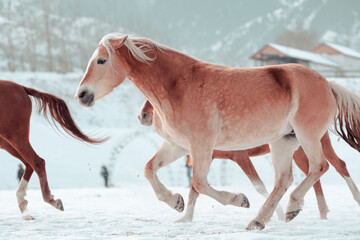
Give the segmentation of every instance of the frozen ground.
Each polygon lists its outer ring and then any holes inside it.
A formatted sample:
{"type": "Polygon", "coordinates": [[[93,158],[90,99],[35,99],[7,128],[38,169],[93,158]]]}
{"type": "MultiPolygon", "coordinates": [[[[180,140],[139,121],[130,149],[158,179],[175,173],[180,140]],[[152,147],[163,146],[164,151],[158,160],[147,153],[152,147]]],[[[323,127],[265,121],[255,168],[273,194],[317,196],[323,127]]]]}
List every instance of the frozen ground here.
{"type": "MultiPolygon", "coordinates": [[[[224,206],[205,196],[200,196],[198,202],[193,223],[172,223],[182,215],[171,209],[165,204],[157,200],[149,185],[104,189],[69,189],[52,191],[56,197],[61,197],[65,207],[65,211],[61,212],[49,206],[42,201],[39,189],[28,191],[29,211],[36,219],[32,221],[23,221],[18,211],[14,191],[4,190],[0,192],[1,205],[0,212],[0,239],[98,239],[120,239],[124,238],[137,239],[265,239],[360,239],[359,217],[360,208],[353,200],[346,186],[342,185],[324,186],[330,210],[327,220],[319,220],[315,197],[312,192],[306,196],[304,209],[295,220],[289,223],[281,222],[274,217],[263,231],[248,232],[244,230],[247,224],[255,214],[264,200],[251,187],[225,188],[234,191],[241,191],[247,194],[251,203],[251,209],[245,209],[232,206],[224,206]]],[[[172,188],[179,192],[187,199],[187,188],[172,188]]],[[[282,202],[283,207],[288,199],[287,194],[282,202]]]]}

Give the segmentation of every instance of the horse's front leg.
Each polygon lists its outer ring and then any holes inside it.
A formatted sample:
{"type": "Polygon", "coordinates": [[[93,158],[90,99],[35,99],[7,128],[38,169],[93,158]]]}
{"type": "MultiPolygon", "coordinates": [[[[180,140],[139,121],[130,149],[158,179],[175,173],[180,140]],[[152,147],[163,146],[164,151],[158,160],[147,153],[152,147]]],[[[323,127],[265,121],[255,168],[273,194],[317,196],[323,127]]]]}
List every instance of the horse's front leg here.
{"type": "Polygon", "coordinates": [[[163,185],[159,180],[156,173],[160,168],[165,166],[173,162],[184,155],[188,154],[188,150],[182,148],[168,141],[164,141],[157,153],[154,156],[145,166],[145,176],[151,184],[158,199],[168,204],[172,208],[181,213],[184,209],[184,201],[182,196],[178,193],[174,194],[163,185]]]}
{"type": "Polygon", "coordinates": [[[249,208],[250,204],[246,196],[241,193],[237,194],[224,191],[219,191],[212,188],[208,183],[207,178],[212,160],[213,149],[213,145],[207,144],[201,141],[190,143],[190,148],[191,156],[193,160],[193,176],[192,185],[197,192],[208,196],[213,198],[219,202],[224,205],[232,205],[242,207],[249,208]]]}
{"type": "Polygon", "coordinates": [[[175,221],[176,223],[183,222],[192,222],[194,213],[194,210],[197,198],[198,198],[199,194],[195,189],[191,183],[189,194],[186,211],[185,215],[179,219],[175,221]]]}

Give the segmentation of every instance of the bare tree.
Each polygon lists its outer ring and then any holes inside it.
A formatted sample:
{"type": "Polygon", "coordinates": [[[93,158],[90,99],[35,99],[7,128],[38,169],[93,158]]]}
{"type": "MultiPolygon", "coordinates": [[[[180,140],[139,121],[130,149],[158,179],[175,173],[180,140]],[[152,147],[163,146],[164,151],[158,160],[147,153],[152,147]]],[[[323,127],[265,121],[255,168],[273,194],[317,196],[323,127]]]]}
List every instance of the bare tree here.
{"type": "Polygon", "coordinates": [[[65,26],[67,25],[67,21],[63,17],[62,11],[59,8],[59,11],[58,15],[59,19],[58,23],[59,23],[58,27],[60,32],[59,40],[62,54],[60,54],[59,59],[59,64],[60,68],[58,71],[62,73],[65,73],[71,71],[70,66],[71,63],[69,63],[69,55],[67,49],[67,41],[68,43],[67,36],[65,26]]]}
{"type": "Polygon", "coordinates": [[[24,46],[24,50],[22,55],[21,53],[21,57],[28,65],[28,69],[33,72],[37,70],[37,53],[36,55],[37,44],[36,37],[37,39],[36,32],[37,32],[36,28],[37,24],[36,23],[35,18],[32,13],[32,10],[30,5],[31,3],[27,0],[22,0],[21,5],[19,5],[22,17],[19,22],[20,26],[24,29],[24,31],[26,42],[24,46]]]}
{"type": "Polygon", "coordinates": [[[310,50],[314,48],[318,42],[319,41],[319,37],[317,33],[313,31],[310,31],[304,28],[303,25],[299,24],[293,29],[286,29],[281,33],[277,36],[275,42],[279,44],[287,46],[305,50],[310,50]]]}
{"type": "Polygon", "coordinates": [[[6,16],[9,22],[6,27],[6,35],[5,33],[7,40],[7,46],[6,50],[4,49],[5,52],[7,56],[7,62],[8,70],[13,72],[14,71],[16,70],[15,57],[15,52],[12,35],[13,31],[12,20],[12,12],[11,14],[12,8],[12,3],[11,1],[7,1],[6,12],[6,16]]]}
{"type": "Polygon", "coordinates": [[[45,28],[45,33],[47,49],[48,63],[48,65],[47,70],[51,72],[52,70],[53,72],[53,61],[51,40],[50,21],[50,15],[49,4],[48,0],[42,0],[43,13],[45,28]]]}

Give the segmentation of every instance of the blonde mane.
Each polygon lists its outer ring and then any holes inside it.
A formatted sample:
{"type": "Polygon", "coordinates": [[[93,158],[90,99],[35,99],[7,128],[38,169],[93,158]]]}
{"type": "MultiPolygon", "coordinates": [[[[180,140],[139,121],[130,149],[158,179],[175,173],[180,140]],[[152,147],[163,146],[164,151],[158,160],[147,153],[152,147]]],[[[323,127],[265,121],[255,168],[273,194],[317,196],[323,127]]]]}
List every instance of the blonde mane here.
{"type": "MultiPolygon", "coordinates": [[[[157,49],[161,51],[168,48],[164,46],[154,42],[152,40],[145,38],[139,38],[131,37],[129,36],[125,41],[124,45],[126,46],[128,50],[135,59],[139,61],[144,63],[148,63],[155,60],[157,56],[153,57],[150,57],[145,54],[148,52],[155,47],[157,49]]],[[[109,33],[102,38],[99,44],[103,45],[105,48],[108,54],[110,59],[113,51],[114,52],[115,51],[110,41],[111,40],[121,39],[122,38],[126,36],[126,35],[119,33],[109,33]]]]}

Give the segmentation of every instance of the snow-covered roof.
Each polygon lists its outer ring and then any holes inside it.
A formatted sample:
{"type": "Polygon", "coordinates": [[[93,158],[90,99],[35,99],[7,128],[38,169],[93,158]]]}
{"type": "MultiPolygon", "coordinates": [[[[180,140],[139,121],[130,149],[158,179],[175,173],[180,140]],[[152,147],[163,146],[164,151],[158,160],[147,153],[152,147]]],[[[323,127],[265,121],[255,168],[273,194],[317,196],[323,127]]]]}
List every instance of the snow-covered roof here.
{"type": "Polygon", "coordinates": [[[335,67],[339,67],[339,64],[324,57],[318,54],[313,53],[308,51],[288,47],[272,43],[267,44],[272,47],[287,56],[294,58],[316,63],[323,65],[335,67]]]}
{"type": "Polygon", "coordinates": [[[325,44],[341,53],[344,55],[360,59],[360,53],[350,48],[333,43],[327,42],[325,42],[325,44]]]}

